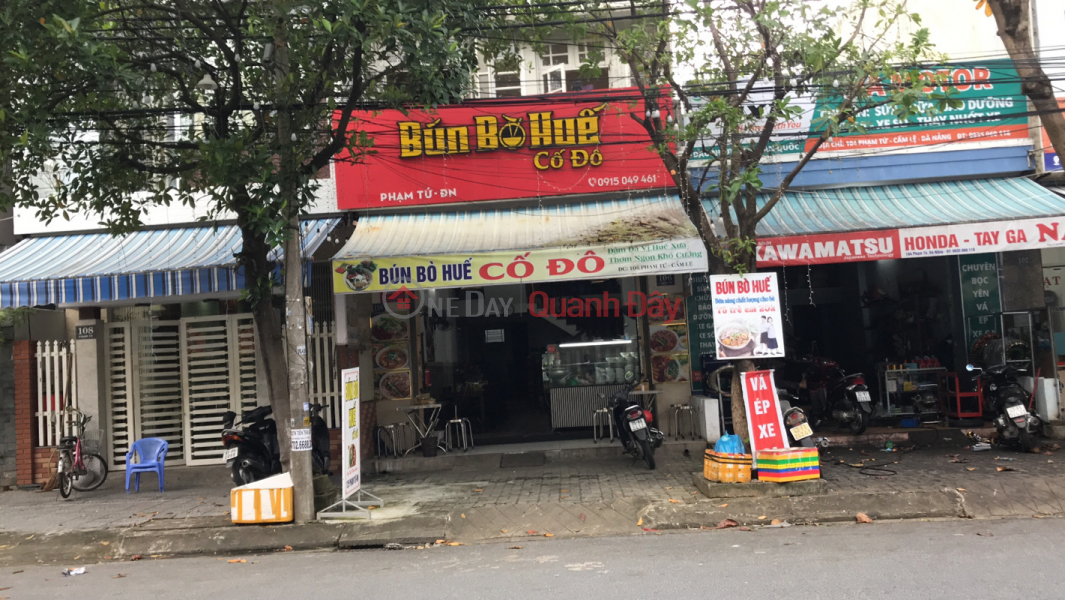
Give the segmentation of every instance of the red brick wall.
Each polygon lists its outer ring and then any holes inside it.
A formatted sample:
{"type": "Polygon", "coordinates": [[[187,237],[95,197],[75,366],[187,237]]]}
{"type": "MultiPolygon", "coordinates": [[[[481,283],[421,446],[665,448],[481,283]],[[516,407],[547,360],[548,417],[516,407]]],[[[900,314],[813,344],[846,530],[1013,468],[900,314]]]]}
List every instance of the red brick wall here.
{"type": "Polygon", "coordinates": [[[34,414],[37,400],[37,386],[35,344],[28,340],[18,340],[13,343],[13,358],[15,374],[15,421],[17,485],[30,485],[36,482],[35,471],[35,448],[37,444],[37,426],[34,414]]]}
{"type": "Polygon", "coordinates": [[[54,447],[39,447],[32,450],[33,462],[33,479],[32,483],[44,485],[56,470],[57,454],[53,456],[54,447]]]}
{"type": "Polygon", "coordinates": [[[342,460],[342,455],[340,445],[340,429],[329,429],[330,445],[330,474],[339,474],[341,470],[340,467],[342,460]]]}

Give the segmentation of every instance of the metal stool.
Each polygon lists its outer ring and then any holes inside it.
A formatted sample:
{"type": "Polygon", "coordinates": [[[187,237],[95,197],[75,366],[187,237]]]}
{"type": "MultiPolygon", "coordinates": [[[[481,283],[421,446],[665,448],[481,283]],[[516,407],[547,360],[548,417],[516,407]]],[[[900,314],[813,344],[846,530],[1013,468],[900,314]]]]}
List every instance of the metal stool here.
{"type": "Polygon", "coordinates": [[[693,407],[689,404],[679,404],[671,407],[670,412],[670,419],[675,441],[681,437],[695,439],[696,432],[693,407]],[[680,429],[681,420],[682,415],[686,417],[688,429],[688,435],[681,436],[680,429]]]}
{"type": "Polygon", "coordinates": [[[600,435],[605,432],[609,432],[609,438],[611,442],[614,440],[614,434],[612,417],[610,408],[601,408],[593,411],[593,443],[597,443],[599,440],[606,436],[600,435]]]}
{"type": "Polygon", "coordinates": [[[395,428],[395,436],[396,456],[404,456],[408,450],[416,445],[416,437],[413,428],[409,422],[401,422],[390,426],[395,428]]]}
{"type": "Polygon", "coordinates": [[[452,450],[457,446],[461,446],[463,451],[467,451],[474,447],[472,435],[472,428],[469,419],[458,417],[456,408],[454,418],[446,423],[445,428],[445,447],[452,450]],[[453,440],[452,430],[455,434],[454,436],[458,440],[453,440]]]}
{"type": "Polygon", "coordinates": [[[375,427],[375,434],[378,452],[383,456],[387,456],[398,457],[398,453],[396,443],[396,425],[385,425],[375,427]]]}

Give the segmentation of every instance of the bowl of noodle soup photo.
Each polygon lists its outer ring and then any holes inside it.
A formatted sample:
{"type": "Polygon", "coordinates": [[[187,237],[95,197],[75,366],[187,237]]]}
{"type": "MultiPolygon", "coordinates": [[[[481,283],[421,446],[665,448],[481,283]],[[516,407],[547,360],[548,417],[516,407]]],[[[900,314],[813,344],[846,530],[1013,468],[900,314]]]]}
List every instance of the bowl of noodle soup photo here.
{"type": "Polygon", "coordinates": [[[717,333],[717,341],[723,349],[731,354],[739,353],[748,350],[753,338],[750,328],[746,324],[740,323],[731,323],[718,328],[717,333]]]}

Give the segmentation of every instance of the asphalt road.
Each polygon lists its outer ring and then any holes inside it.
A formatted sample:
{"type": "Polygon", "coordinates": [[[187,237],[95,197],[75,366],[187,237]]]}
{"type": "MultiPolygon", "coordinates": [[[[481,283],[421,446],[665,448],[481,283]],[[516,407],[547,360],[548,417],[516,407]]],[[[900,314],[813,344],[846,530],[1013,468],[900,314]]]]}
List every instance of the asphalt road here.
{"type": "Polygon", "coordinates": [[[1025,519],[990,521],[910,522],[773,529],[746,532],[736,530],[685,532],[632,537],[556,540],[540,538],[523,542],[521,549],[509,549],[510,543],[411,550],[316,553],[286,553],[242,557],[246,563],[229,563],[230,558],[204,557],[86,565],[87,574],[64,578],[58,566],[10,568],[0,571],[0,596],[16,600],[39,598],[85,598],[146,599],[232,597],[264,599],[340,598],[535,599],[633,598],[826,599],[906,598],[910,599],[987,598],[1061,599],[1064,587],[1065,519],[1025,519]]]}

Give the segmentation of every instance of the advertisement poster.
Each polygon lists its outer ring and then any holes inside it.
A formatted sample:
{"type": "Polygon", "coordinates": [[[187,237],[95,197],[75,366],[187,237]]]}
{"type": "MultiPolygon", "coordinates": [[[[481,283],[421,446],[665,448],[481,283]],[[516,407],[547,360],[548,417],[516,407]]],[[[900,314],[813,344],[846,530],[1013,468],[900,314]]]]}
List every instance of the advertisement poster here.
{"type": "Polygon", "coordinates": [[[776,273],[750,273],[742,275],[714,275],[710,277],[715,339],[718,347],[718,358],[726,359],[784,357],[783,331],[781,310],[776,273]]]}
{"type": "Polygon", "coordinates": [[[702,393],[702,356],[706,355],[715,360],[717,355],[717,349],[715,340],[712,298],[710,279],[710,274],[692,274],[691,279],[692,290],[691,294],[686,300],[692,362],[692,380],[693,392],[702,393]]]}
{"type": "Polygon", "coordinates": [[[673,302],[680,309],[671,318],[667,314],[664,319],[651,319],[649,326],[650,335],[649,344],[652,353],[650,365],[653,383],[670,383],[689,382],[691,378],[691,369],[689,351],[689,336],[685,318],[684,305],[680,298],[667,298],[667,302],[673,302]]]}
{"type": "Polygon", "coordinates": [[[790,448],[783,427],[783,420],[774,382],[773,370],[744,372],[742,376],[744,399],[747,415],[750,444],[749,450],[754,460],[752,468],[757,469],[757,455],[759,451],[790,448]]]}
{"type": "Polygon", "coordinates": [[[341,435],[342,457],[342,494],[345,499],[360,489],[361,485],[361,468],[359,420],[359,367],[341,370],[341,377],[343,396],[342,412],[343,426],[341,435]]]}
{"type": "MultiPolygon", "coordinates": [[[[966,143],[1024,139],[1028,137],[1027,101],[1021,89],[1020,80],[1010,60],[996,60],[979,63],[966,63],[925,70],[920,74],[930,80],[939,75],[953,90],[953,97],[961,101],[962,105],[931,116],[924,116],[904,122],[895,118],[893,107],[885,104],[859,113],[855,122],[864,128],[865,132],[844,133],[823,144],[818,152],[843,152],[918,147],[941,147],[954,148],[966,143]]],[[[768,153],[786,160],[796,160],[815,143],[815,135],[826,118],[836,114],[839,98],[789,94],[789,105],[803,111],[794,120],[777,124],[771,137],[768,153]]],[[[757,82],[746,106],[755,108],[773,100],[773,81],[757,82]]],[[[887,98],[888,90],[874,85],[870,90],[872,103],[887,98]]],[[[714,149],[705,145],[694,150],[693,159],[709,159],[714,149]]],[[[749,135],[756,136],[761,132],[762,124],[756,123],[750,127],[749,135]]],[[[711,129],[707,144],[712,143],[714,133],[711,129]]],[[[924,89],[930,94],[934,89],[930,86],[924,89]]]]}
{"type": "MultiPolygon", "coordinates": [[[[338,294],[397,290],[402,286],[425,289],[620,277],[671,272],[678,273],[706,271],[708,267],[705,247],[699,237],[694,237],[643,243],[614,244],[599,246],[541,248],[527,251],[514,250],[460,255],[434,255],[388,258],[358,257],[346,260],[334,260],[334,292],[338,294]]],[[[374,341],[391,341],[379,338],[375,322],[374,341]]]]}
{"type": "MultiPolygon", "coordinates": [[[[430,110],[356,111],[349,129],[367,137],[374,151],[352,160],[347,151],[337,156],[336,169],[338,209],[347,210],[456,203],[616,191],[671,188],[675,184],[659,156],[648,148],[651,142],[644,128],[631,115],[644,115],[648,109],[638,88],[610,89],[608,102],[602,90],[552,95],[549,101],[541,98],[475,101],[430,110]]],[[[658,108],[663,124],[672,113],[669,88],[661,90],[663,101],[658,108]]]]}

